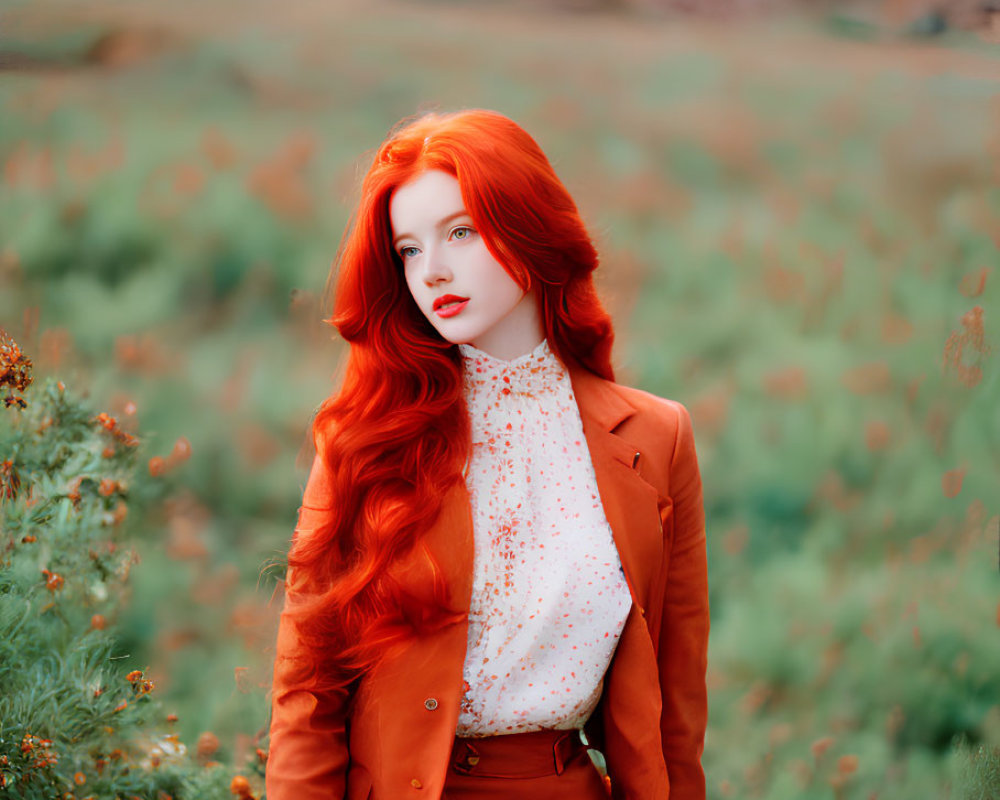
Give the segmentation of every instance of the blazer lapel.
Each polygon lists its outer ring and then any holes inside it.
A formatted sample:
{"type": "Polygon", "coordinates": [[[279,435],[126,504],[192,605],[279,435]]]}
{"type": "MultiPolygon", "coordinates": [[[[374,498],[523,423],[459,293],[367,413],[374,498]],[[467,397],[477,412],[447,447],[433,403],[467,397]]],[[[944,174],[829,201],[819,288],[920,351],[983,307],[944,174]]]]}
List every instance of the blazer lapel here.
{"type": "MultiPolygon", "coordinates": [[[[642,613],[662,558],[662,533],[659,514],[660,493],[640,476],[637,467],[642,455],[636,446],[615,433],[616,428],[636,413],[636,408],[614,389],[614,385],[571,360],[566,362],[590,455],[604,512],[610,526],[632,599],[642,613]]],[[[435,561],[449,588],[451,608],[467,612],[471,598],[473,561],[473,521],[469,494],[465,484],[460,482],[447,493],[441,513],[423,541],[426,555],[433,554],[410,578],[409,582],[419,584],[432,578],[435,561]]]]}
{"type": "Polygon", "coordinates": [[[638,448],[614,432],[622,423],[636,413],[636,408],[614,389],[614,384],[601,378],[571,360],[567,363],[604,511],[612,532],[633,601],[641,613],[645,613],[646,599],[662,559],[662,532],[659,513],[660,498],[657,490],[640,476],[637,468],[642,455],[638,448]]]}

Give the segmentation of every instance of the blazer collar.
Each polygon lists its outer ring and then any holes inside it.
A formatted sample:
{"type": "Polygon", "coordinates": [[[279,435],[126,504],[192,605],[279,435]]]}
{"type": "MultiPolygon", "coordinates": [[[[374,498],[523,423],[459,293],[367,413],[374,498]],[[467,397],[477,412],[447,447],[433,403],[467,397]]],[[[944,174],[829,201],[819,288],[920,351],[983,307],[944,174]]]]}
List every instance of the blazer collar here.
{"type": "Polygon", "coordinates": [[[615,384],[598,376],[572,359],[567,359],[565,363],[570,374],[573,387],[582,416],[589,416],[595,424],[608,431],[612,430],[625,419],[635,413],[636,409],[620,394],[614,388],[615,384]]]}

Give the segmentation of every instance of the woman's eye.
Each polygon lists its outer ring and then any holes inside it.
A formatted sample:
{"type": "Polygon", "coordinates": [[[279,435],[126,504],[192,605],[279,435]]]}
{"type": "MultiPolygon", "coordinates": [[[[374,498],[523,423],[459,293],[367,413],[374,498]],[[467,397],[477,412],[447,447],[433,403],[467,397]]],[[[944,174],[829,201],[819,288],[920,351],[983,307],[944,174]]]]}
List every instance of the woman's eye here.
{"type": "Polygon", "coordinates": [[[469,237],[473,233],[472,229],[466,226],[463,226],[458,228],[454,229],[453,234],[457,239],[464,239],[469,237]]]}
{"type": "Polygon", "coordinates": [[[404,259],[408,258],[408,251],[414,250],[418,249],[411,246],[407,246],[399,249],[399,253],[400,257],[404,259]]]}

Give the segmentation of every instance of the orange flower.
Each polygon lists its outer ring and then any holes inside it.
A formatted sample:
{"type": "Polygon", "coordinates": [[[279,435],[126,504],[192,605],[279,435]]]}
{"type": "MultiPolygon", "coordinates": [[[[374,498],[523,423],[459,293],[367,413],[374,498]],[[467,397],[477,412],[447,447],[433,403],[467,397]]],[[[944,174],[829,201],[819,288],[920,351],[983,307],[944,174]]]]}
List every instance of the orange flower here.
{"type": "Polygon", "coordinates": [[[199,758],[207,759],[216,753],[220,745],[218,738],[214,733],[206,731],[199,736],[196,747],[196,751],[199,758]]]}
{"type": "Polygon", "coordinates": [[[113,524],[119,524],[127,517],[128,507],[124,502],[119,501],[115,508],[111,514],[111,520],[113,524]]]}
{"type": "Polygon", "coordinates": [[[796,366],[792,366],[772,371],[763,376],[763,383],[765,391],[771,396],[783,400],[797,400],[807,396],[809,389],[808,380],[804,369],[796,366]]]}
{"type": "Polygon", "coordinates": [[[106,625],[106,621],[104,616],[100,614],[94,614],[91,619],[91,629],[96,630],[101,630],[105,629],[106,625]]]}
{"type": "Polygon", "coordinates": [[[178,463],[186,460],[190,457],[191,451],[191,446],[189,442],[185,437],[181,436],[175,442],[170,458],[172,463],[178,463]]]}
{"type": "Polygon", "coordinates": [[[117,420],[105,412],[101,412],[96,416],[95,421],[107,430],[112,431],[117,425],[117,420]]]}
{"type": "Polygon", "coordinates": [[[74,782],[78,785],[82,785],[86,783],[86,777],[83,773],[78,771],[74,775],[74,782]]]}
{"type": "Polygon", "coordinates": [[[242,798],[250,794],[251,788],[248,779],[241,775],[237,775],[232,780],[230,786],[230,792],[242,798]]]}
{"type": "Polygon", "coordinates": [[[18,392],[24,392],[34,379],[31,375],[32,361],[24,356],[18,344],[8,335],[6,331],[0,328],[0,386],[7,386],[8,392],[3,398],[6,409],[13,405],[23,410],[28,404],[18,392]]]}
{"type": "Polygon", "coordinates": [[[151,477],[160,477],[166,470],[166,460],[159,456],[154,456],[149,460],[149,464],[148,466],[151,477]]]}
{"type": "Polygon", "coordinates": [[[57,573],[53,573],[46,569],[42,569],[41,572],[46,578],[46,588],[53,593],[62,588],[64,584],[64,578],[57,573]]]}
{"type": "Polygon", "coordinates": [[[0,502],[6,499],[16,499],[21,485],[21,480],[12,460],[7,459],[0,463],[0,502]]]}
{"type": "Polygon", "coordinates": [[[814,741],[811,746],[811,749],[815,758],[820,758],[833,743],[834,739],[831,737],[824,737],[814,741]]]}
{"type": "Polygon", "coordinates": [[[853,773],[857,770],[858,764],[858,756],[853,754],[840,756],[837,763],[838,772],[844,775],[848,775],[853,773]]]}
{"type": "Polygon", "coordinates": [[[874,394],[887,391],[891,385],[891,374],[887,363],[883,361],[876,361],[867,363],[844,371],[841,376],[842,383],[852,392],[859,395],[874,394]]]}
{"type": "Polygon", "coordinates": [[[126,675],[126,680],[133,683],[141,679],[144,673],[140,670],[134,670],[126,675]]]}
{"type": "Polygon", "coordinates": [[[867,422],[865,429],[865,439],[867,448],[873,452],[882,450],[886,448],[890,441],[890,431],[888,426],[884,421],[878,420],[867,422]]]}
{"type": "Polygon", "coordinates": [[[991,271],[991,267],[982,267],[978,273],[967,273],[961,280],[959,284],[959,289],[962,294],[968,297],[977,297],[982,294],[988,277],[991,271]]]}
{"type": "Polygon", "coordinates": [[[965,469],[955,469],[945,472],[942,478],[942,490],[946,497],[952,498],[958,495],[961,491],[965,473],[965,469]]]}

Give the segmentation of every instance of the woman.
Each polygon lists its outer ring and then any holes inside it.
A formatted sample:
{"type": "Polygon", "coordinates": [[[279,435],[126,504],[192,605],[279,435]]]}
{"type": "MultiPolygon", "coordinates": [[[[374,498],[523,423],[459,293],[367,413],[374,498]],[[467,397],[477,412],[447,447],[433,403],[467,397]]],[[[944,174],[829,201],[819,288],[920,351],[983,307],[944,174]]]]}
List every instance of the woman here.
{"type": "Polygon", "coordinates": [[[341,245],[332,320],[350,347],[343,385],[320,409],[312,426],[317,450],[293,540],[275,663],[267,791],[268,800],[323,798],[602,798],[705,798],[701,760],[707,713],[705,676],[709,625],[705,533],[700,479],[690,419],[682,404],[614,383],[610,359],[613,331],[591,282],[598,258],[573,201],[534,140],[506,116],[482,109],[405,119],[380,147],[363,183],[359,209],[341,245]],[[592,765],[586,742],[604,756],[607,780],[592,765]]]}

